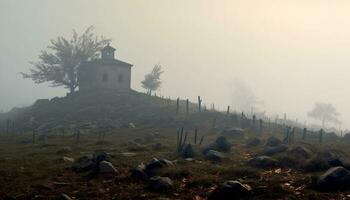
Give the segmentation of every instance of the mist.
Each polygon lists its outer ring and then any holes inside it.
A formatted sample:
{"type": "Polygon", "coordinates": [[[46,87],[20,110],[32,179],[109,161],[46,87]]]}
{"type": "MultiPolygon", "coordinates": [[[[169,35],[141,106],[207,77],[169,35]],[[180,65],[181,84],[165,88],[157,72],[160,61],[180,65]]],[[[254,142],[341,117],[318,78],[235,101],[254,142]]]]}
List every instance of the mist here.
{"type": "Polygon", "coordinates": [[[206,105],[215,104],[218,109],[224,110],[229,105],[238,111],[242,110],[234,96],[235,85],[233,80],[242,80],[256,98],[264,102],[262,110],[268,114],[281,116],[286,112],[289,119],[297,119],[302,122],[318,123],[307,117],[307,112],[311,110],[315,102],[325,102],[333,104],[339,113],[343,129],[350,128],[350,94],[347,86],[350,61],[349,53],[350,48],[349,1],[337,1],[315,0],[302,1],[288,0],[284,1],[270,0],[261,1],[225,0],[218,1],[200,0],[187,1],[183,0],[173,1],[156,0],[148,1],[124,1],[112,0],[94,1],[76,0],[46,1],[42,0],[24,1],[2,0],[0,4],[0,24],[1,28],[0,47],[0,110],[7,111],[14,107],[30,106],[37,99],[66,95],[67,90],[60,88],[53,88],[45,84],[35,84],[30,80],[21,78],[20,72],[27,72],[31,66],[30,61],[36,61],[41,50],[45,49],[51,39],[61,35],[69,36],[74,29],[80,32],[93,24],[97,33],[113,38],[112,44],[116,49],[116,57],[133,64],[132,75],[132,88],[138,91],[144,91],[140,82],[156,63],[160,63],[165,71],[162,76],[163,86],[156,94],[184,99],[188,98],[193,101],[200,95],[206,105]]]}

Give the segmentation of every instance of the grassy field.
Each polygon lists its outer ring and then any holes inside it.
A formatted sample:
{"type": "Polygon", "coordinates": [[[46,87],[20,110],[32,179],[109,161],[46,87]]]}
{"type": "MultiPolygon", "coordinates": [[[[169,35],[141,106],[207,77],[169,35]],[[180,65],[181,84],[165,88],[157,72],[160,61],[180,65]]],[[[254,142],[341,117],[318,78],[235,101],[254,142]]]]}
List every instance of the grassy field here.
{"type": "MultiPolygon", "coordinates": [[[[82,131],[80,142],[76,143],[72,135],[67,134],[63,137],[58,134],[51,134],[47,139],[46,143],[39,141],[32,143],[32,134],[28,133],[12,136],[0,136],[0,199],[59,199],[62,192],[74,199],[159,199],[163,198],[174,199],[206,199],[215,188],[227,180],[238,180],[245,184],[249,185],[252,189],[247,199],[345,199],[350,197],[350,193],[344,192],[322,193],[314,191],[311,187],[312,177],[317,176],[323,172],[306,172],[300,168],[294,167],[277,167],[266,169],[260,169],[249,165],[247,161],[261,152],[264,142],[256,147],[250,148],[244,147],[248,139],[257,136],[253,131],[246,131],[244,137],[229,139],[233,144],[231,152],[225,154],[226,159],[219,163],[214,163],[205,159],[199,152],[193,161],[187,161],[181,158],[176,152],[176,129],[139,128],[132,128],[115,129],[106,135],[103,142],[99,141],[97,134],[82,131]],[[61,160],[65,156],[76,159],[84,155],[94,152],[96,150],[103,150],[109,153],[113,165],[122,173],[113,180],[108,180],[98,177],[89,180],[81,174],[73,172],[71,168],[72,163],[61,160]],[[136,180],[130,178],[131,170],[142,162],[147,163],[154,157],[168,159],[175,163],[174,167],[165,168],[159,171],[157,175],[170,177],[174,182],[174,189],[161,193],[151,191],[145,182],[136,180]],[[131,149],[128,142],[137,139],[144,147],[137,149],[131,149]],[[72,147],[72,151],[64,154],[57,154],[58,150],[66,146],[72,147]],[[149,139],[148,133],[159,133],[159,138],[149,139]],[[158,143],[162,145],[160,149],[155,150],[154,145],[158,143]],[[135,154],[124,154],[129,151],[135,154]]],[[[315,153],[324,149],[340,149],[347,154],[350,150],[347,144],[339,141],[321,145],[314,141],[310,141],[302,144],[297,142],[293,145],[302,145],[307,146],[315,153]]],[[[199,149],[214,141],[218,134],[203,128],[199,130],[199,136],[205,135],[203,143],[199,149]]],[[[189,130],[189,136],[187,141],[193,141],[193,130],[189,130]]],[[[265,132],[260,138],[264,141],[270,134],[265,132]]],[[[276,158],[283,156],[278,154],[276,158]]]]}

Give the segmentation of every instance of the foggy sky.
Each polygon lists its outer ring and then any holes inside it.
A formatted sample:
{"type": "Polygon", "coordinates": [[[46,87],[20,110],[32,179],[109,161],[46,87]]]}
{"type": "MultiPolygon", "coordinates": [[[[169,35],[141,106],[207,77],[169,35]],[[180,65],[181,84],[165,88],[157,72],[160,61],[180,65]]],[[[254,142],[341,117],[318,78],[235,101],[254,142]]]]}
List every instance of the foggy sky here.
{"type": "Polygon", "coordinates": [[[23,80],[18,72],[26,72],[31,66],[28,62],[36,60],[39,52],[47,46],[50,39],[60,35],[70,36],[73,28],[81,32],[91,25],[95,26],[95,32],[112,38],[117,58],[133,64],[132,73],[132,88],[143,92],[140,82],[156,63],[162,64],[164,68],[162,94],[166,96],[195,99],[199,94],[207,105],[214,103],[222,109],[232,102],[232,83],[234,79],[239,79],[249,84],[259,99],[263,100],[267,113],[281,115],[286,112],[289,118],[310,121],[306,114],[317,101],[332,103],[337,109],[343,122],[343,128],[350,128],[350,94],[349,90],[350,46],[350,1],[346,0],[222,0],[215,1],[209,0],[119,0],[49,0],[0,0],[0,110],[7,110],[15,106],[24,106],[29,105],[39,98],[48,98],[65,95],[66,90],[59,88],[51,88],[46,84],[36,85],[30,80],[23,80]]]}

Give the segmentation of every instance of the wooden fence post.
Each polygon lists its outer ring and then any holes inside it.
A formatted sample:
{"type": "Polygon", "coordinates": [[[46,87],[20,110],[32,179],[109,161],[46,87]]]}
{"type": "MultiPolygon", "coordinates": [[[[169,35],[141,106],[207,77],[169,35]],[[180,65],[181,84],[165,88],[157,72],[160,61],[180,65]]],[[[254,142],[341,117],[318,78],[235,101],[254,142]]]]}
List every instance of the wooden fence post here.
{"type": "Polygon", "coordinates": [[[189,113],[189,99],[187,99],[186,102],[186,115],[190,114],[189,113]]]}
{"type": "Polygon", "coordinates": [[[302,140],[305,140],[306,139],[307,129],[308,128],[304,128],[303,131],[302,140]]]}
{"type": "Polygon", "coordinates": [[[201,106],[202,100],[200,96],[198,96],[198,111],[201,112],[201,106]]]}
{"type": "Polygon", "coordinates": [[[177,97],[176,110],[176,115],[180,114],[179,113],[179,103],[180,99],[178,98],[177,97]]]}
{"type": "Polygon", "coordinates": [[[227,107],[227,112],[226,113],[228,117],[230,113],[230,106],[227,107]]]}
{"type": "Polygon", "coordinates": [[[197,140],[198,130],[196,126],[195,131],[194,144],[197,144],[197,140]]]}
{"type": "Polygon", "coordinates": [[[259,119],[259,133],[262,134],[263,130],[263,120],[261,119],[259,119]]]}
{"type": "Polygon", "coordinates": [[[319,141],[322,145],[323,141],[323,134],[324,130],[322,128],[319,132],[319,141]]]}

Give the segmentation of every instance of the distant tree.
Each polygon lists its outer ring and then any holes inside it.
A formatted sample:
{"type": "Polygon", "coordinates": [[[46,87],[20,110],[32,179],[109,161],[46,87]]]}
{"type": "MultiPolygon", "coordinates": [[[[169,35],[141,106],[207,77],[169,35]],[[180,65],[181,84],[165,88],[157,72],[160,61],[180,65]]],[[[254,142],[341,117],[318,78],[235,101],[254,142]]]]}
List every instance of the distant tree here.
{"type": "Polygon", "coordinates": [[[112,40],[107,39],[102,36],[97,36],[93,33],[94,27],[90,25],[80,36],[74,29],[72,37],[70,39],[60,36],[55,39],[51,39],[50,43],[47,47],[48,51],[43,49],[39,55],[39,61],[30,63],[34,66],[28,73],[21,73],[24,78],[30,78],[36,83],[50,82],[52,87],[56,87],[63,86],[68,89],[69,89],[72,94],[78,86],[77,73],[77,69],[82,62],[94,59],[98,56],[98,52],[108,43],[112,40]]]}
{"type": "Polygon", "coordinates": [[[317,120],[320,120],[323,128],[325,127],[325,123],[328,122],[332,122],[336,124],[340,124],[341,123],[339,119],[338,118],[339,115],[335,108],[332,104],[326,103],[315,103],[314,107],[309,113],[308,111],[308,116],[317,120]]]}
{"type": "Polygon", "coordinates": [[[152,70],[151,73],[147,74],[146,73],[144,80],[140,83],[142,83],[142,87],[146,89],[147,90],[147,94],[151,95],[152,91],[155,91],[160,88],[161,84],[160,75],[165,71],[162,71],[162,67],[160,64],[156,64],[152,70]]]}
{"type": "Polygon", "coordinates": [[[235,79],[232,84],[233,88],[232,99],[233,106],[247,113],[252,112],[256,114],[259,112],[263,115],[264,112],[261,111],[261,108],[264,104],[264,102],[258,99],[251,88],[248,84],[238,79],[235,79]]]}

